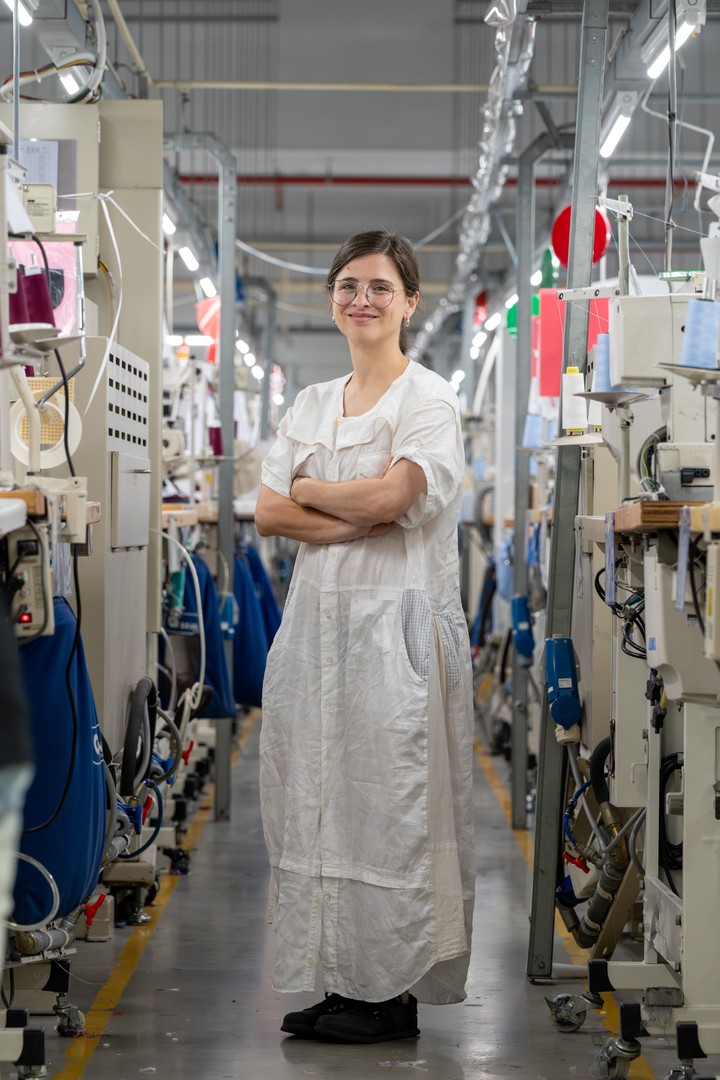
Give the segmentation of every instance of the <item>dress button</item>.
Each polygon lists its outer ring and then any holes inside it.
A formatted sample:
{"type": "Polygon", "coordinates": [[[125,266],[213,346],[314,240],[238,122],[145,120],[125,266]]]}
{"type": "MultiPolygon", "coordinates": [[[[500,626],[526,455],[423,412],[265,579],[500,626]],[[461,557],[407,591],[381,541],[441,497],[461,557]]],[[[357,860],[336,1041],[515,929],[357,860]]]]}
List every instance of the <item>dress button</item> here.
{"type": "Polygon", "coordinates": [[[327,609],[324,613],[325,617],[328,619],[332,618],[332,611],[327,609]]]}
{"type": "Polygon", "coordinates": [[[332,657],[329,656],[325,658],[325,664],[328,665],[332,665],[334,661],[332,657]]]}

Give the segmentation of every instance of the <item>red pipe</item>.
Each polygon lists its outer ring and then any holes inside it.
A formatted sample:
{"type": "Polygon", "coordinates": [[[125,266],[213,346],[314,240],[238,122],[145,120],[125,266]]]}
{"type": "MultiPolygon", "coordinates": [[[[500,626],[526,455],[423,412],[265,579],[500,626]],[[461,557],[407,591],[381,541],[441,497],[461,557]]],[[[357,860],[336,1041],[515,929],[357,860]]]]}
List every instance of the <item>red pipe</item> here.
{"type": "MultiPolygon", "coordinates": [[[[399,176],[308,175],[276,174],[237,174],[238,185],[295,186],[350,186],[403,187],[471,187],[471,180],[465,177],[399,176]]],[[[645,188],[663,188],[667,185],[664,178],[629,178],[611,178],[609,187],[622,189],[645,188]]],[[[219,182],[216,174],[186,174],[178,177],[183,184],[215,186],[219,182]]],[[[566,181],[560,178],[540,177],[535,180],[536,187],[558,187],[566,181]]],[[[693,188],[697,185],[695,179],[675,179],[675,188],[686,187],[693,188]]],[[[512,187],[518,186],[516,177],[505,180],[505,186],[512,187]]]]}

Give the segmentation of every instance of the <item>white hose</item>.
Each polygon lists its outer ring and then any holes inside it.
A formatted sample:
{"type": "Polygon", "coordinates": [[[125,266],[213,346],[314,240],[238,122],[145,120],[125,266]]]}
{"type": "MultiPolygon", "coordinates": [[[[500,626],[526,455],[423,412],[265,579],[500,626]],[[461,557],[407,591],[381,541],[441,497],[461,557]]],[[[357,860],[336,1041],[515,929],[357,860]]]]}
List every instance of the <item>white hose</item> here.
{"type": "Polygon", "coordinates": [[[188,566],[192,578],[195,591],[198,614],[198,630],[200,642],[200,673],[197,681],[188,693],[184,694],[182,698],[187,698],[191,710],[199,706],[202,696],[206,666],[206,652],[205,631],[202,607],[202,597],[197,572],[190,555],[182,544],[166,532],[154,529],[150,531],[158,533],[167,541],[175,546],[180,551],[188,566]]]}
{"type": "Polygon", "coordinates": [[[18,852],[16,858],[32,865],[46,878],[51,890],[53,901],[50,913],[41,920],[33,924],[21,925],[8,920],[4,923],[10,930],[23,932],[44,929],[48,923],[52,922],[57,915],[60,905],[60,896],[58,887],[53,876],[39,861],[28,855],[18,852]]]}

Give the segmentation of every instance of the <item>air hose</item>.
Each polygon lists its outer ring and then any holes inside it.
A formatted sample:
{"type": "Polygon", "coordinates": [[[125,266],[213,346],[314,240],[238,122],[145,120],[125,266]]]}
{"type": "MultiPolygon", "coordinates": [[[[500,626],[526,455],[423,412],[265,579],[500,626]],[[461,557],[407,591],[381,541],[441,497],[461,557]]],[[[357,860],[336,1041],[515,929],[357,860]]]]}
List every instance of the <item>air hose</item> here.
{"type": "Polygon", "coordinates": [[[138,785],[146,776],[153,744],[157,715],[157,692],[154,684],[150,678],[144,676],[137,684],[133,692],[123,752],[119,789],[120,795],[126,799],[134,794],[138,785]],[[138,755],[138,743],[142,745],[138,755]]]}
{"type": "Polygon", "coordinates": [[[570,927],[576,942],[584,948],[591,948],[596,943],[620,886],[624,879],[630,859],[627,843],[624,836],[620,837],[622,825],[618,811],[609,801],[609,789],[605,773],[605,764],[612,750],[612,740],[609,736],[597,745],[590,758],[590,781],[605,826],[613,839],[618,840],[605,853],[602,864],[598,884],[585,913],[576,925],[570,927]]]}

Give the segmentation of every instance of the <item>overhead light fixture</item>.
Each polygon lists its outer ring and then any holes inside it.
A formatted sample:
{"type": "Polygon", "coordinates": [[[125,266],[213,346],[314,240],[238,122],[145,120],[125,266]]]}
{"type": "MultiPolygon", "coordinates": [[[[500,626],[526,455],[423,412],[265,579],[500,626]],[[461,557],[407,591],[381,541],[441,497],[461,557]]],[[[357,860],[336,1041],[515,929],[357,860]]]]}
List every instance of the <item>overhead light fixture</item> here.
{"type": "Polygon", "coordinates": [[[175,224],[165,211],[162,218],[162,229],[166,236],[171,236],[175,233],[177,228],[175,224]]]}
{"type": "Polygon", "coordinates": [[[199,266],[199,262],[190,247],[184,246],[178,249],[178,254],[189,271],[194,272],[198,270],[199,266]]]}
{"type": "Polygon", "coordinates": [[[451,381],[458,384],[462,383],[466,376],[466,372],[462,369],[458,369],[454,371],[451,377],[451,381]]]}
{"type": "Polygon", "coordinates": [[[499,327],[502,320],[501,312],[495,312],[484,323],[486,331],[491,332],[499,327]]]}
{"type": "Polygon", "coordinates": [[[251,352],[249,352],[244,355],[244,362],[250,369],[256,365],[256,360],[255,355],[251,352]]]}
{"type": "Polygon", "coordinates": [[[469,355],[471,360],[477,360],[480,355],[480,348],[474,345],[469,349],[469,355]]]}
{"type": "Polygon", "coordinates": [[[260,381],[264,378],[265,372],[261,366],[256,364],[252,369],[251,373],[256,380],[260,381]]]}
{"type": "MultiPolygon", "coordinates": [[[[21,1],[18,0],[17,9],[19,23],[23,26],[30,26],[33,20],[31,15],[21,1]]],[[[14,11],[15,5],[15,0],[5,0],[6,6],[12,11],[14,11]]]]}
{"type": "Polygon", "coordinates": [[[166,335],[165,340],[166,345],[173,347],[180,347],[183,343],[183,339],[182,335],[177,335],[169,334],[171,335],[166,335]]]}
{"type": "Polygon", "coordinates": [[[73,95],[79,92],[80,86],[73,74],[69,73],[61,74],[59,75],[60,81],[68,94],[73,95]]]}
{"type": "Polygon", "coordinates": [[[202,277],[199,282],[201,289],[207,298],[212,298],[217,296],[217,290],[211,278],[207,277],[202,277]]]}
{"type": "Polygon", "coordinates": [[[249,354],[250,348],[247,342],[240,338],[238,338],[235,343],[235,346],[242,355],[249,354]]]}
{"type": "Polygon", "coordinates": [[[484,345],[486,341],[488,336],[485,331],[478,331],[474,336],[472,340],[472,346],[480,349],[484,345]]]}
{"type": "MultiPolygon", "coordinates": [[[[670,50],[668,42],[667,20],[663,19],[662,23],[649,37],[641,49],[641,58],[646,67],[646,72],[649,79],[654,80],[660,76],[668,65],[670,57],[670,50]]],[[[692,21],[685,16],[678,21],[675,38],[675,49],[676,53],[685,44],[690,37],[699,32],[705,21],[705,6],[704,1],[692,15],[692,21]]]]}
{"type": "Polygon", "coordinates": [[[601,143],[599,151],[600,156],[607,159],[611,157],[631,122],[632,115],[639,101],[639,93],[635,91],[618,91],[614,96],[601,130],[601,143]]]}
{"type": "Polygon", "coordinates": [[[280,393],[275,393],[272,400],[275,405],[279,406],[284,404],[284,396],[280,393]]]}
{"type": "Polygon", "coordinates": [[[519,298],[517,293],[513,293],[505,302],[505,308],[509,310],[518,302],[519,298]]]}
{"type": "Polygon", "coordinates": [[[542,282],[542,271],[539,269],[531,275],[530,282],[531,286],[535,287],[539,286],[542,282]]]}
{"type": "Polygon", "coordinates": [[[196,334],[185,335],[184,342],[185,344],[191,347],[206,347],[214,344],[215,342],[214,338],[210,335],[196,334]]]}

